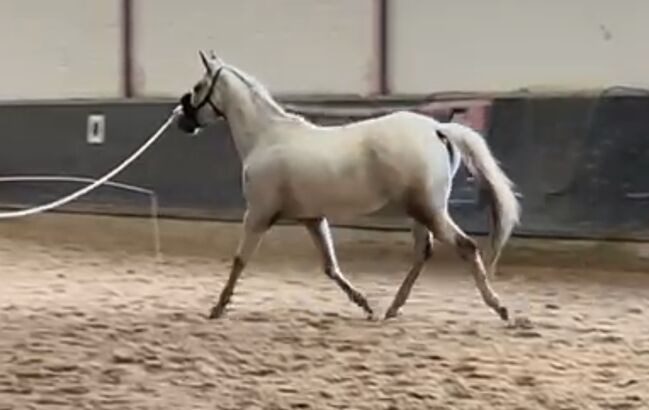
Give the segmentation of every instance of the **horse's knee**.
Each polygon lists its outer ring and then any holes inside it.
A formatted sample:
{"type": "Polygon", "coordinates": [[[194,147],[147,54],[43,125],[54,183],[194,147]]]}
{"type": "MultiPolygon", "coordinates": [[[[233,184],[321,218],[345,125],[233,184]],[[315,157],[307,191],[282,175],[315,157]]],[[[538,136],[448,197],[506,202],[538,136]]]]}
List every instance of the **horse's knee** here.
{"type": "Polygon", "coordinates": [[[478,252],[478,248],[476,242],[472,239],[468,237],[459,234],[456,238],[455,243],[457,247],[459,253],[462,258],[466,259],[474,255],[478,252]]]}

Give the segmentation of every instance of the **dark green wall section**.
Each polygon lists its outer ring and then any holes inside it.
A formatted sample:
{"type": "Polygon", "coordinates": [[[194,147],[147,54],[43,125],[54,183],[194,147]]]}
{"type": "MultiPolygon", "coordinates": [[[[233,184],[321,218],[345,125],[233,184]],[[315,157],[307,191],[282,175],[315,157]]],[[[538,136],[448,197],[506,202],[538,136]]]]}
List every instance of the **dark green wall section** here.
{"type": "MultiPolygon", "coordinates": [[[[519,235],[643,239],[649,238],[649,97],[504,98],[492,102],[487,138],[493,150],[523,196],[524,216],[519,235]]],[[[0,176],[48,174],[100,177],[137,149],[166,119],[174,104],[170,102],[32,104],[0,105],[0,176]],[[98,113],[106,115],[106,142],[101,145],[90,145],[85,141],[87,115],[98,113]]],[[[171,129],[140,159],[115,180],[156,190],[163,214],[169,216],[235,219],[240,217],[243,206],[240,184],[240,165],[225,122],[207,128],[202,136],[191,138],[171,129]]],[[[146,198],[110,188],[102,188],[64,209],[114,213],[147,214],[149,204],[146,198]]],[[[7,205],[34,205],[54,199],[79,187],[73,184],[1,183],[0,202],[7,205]]],[[[454,188],[451,210],[460,224],[471,233],[485,232],[486,217],[477,200],[477,194],[461,171],[454,188]]],[[[404,227],[406,221],[387,210],[374,218],[361,220],[364,225],[404,227]]],[[[312,115],[311,119],[317,122],[337,122],[322,116],[312,115]]]]}

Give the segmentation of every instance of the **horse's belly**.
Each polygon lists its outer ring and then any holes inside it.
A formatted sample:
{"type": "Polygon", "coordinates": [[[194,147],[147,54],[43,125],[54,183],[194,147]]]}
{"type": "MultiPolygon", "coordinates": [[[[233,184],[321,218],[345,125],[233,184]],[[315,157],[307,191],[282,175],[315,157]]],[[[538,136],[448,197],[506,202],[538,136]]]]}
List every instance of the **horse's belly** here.
{"type": "Polygon", "coordinates": [[[302,190],[302,194],[298,195],[297,212],[299,217],[316,217],[320,216],[331,217],[349,217],[371,213],[385,206],[389,199],[369,187],[353,186],[340,186],[347,184],[341,183],[337,187],[335,183],[330,185],[326,184],[318,185],[314,185],[302,190]]]}
{"type": "Polygon", "coordinates": [[[386,205],[394,194],[402,189],[403,181],[399,178],[394,178],[393,174],[400,174],[399,170],[383,170],[375,157],[369,156],[363,146],[355,145],[345,145],[339,142],[330,146],[311,146],[290,152],[284,159],[281,170],[286,178],[282,200],[286,213],[298,217],[316,217],[320,216],[345,217],[367,214],[376,211],[386,205]],[[384,178],[386,174],[393,175],[388,179],[384,178]]]}

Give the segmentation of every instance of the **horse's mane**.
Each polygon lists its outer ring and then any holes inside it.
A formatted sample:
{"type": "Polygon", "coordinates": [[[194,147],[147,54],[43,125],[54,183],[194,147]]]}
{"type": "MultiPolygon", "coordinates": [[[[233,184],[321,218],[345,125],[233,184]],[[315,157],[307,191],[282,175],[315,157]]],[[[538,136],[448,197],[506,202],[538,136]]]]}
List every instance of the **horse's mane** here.
{"type": "Polygon", "coordinates": [[[251,93],[274,111],[274,113],[287,119],[295,120],[306,121],[302,116],[285,111],[272,96],[266,87],[260,83],[257,79],[235,67],[228,65],[228,69],[236,75],[243,83],[247,85],[251,93]]]}

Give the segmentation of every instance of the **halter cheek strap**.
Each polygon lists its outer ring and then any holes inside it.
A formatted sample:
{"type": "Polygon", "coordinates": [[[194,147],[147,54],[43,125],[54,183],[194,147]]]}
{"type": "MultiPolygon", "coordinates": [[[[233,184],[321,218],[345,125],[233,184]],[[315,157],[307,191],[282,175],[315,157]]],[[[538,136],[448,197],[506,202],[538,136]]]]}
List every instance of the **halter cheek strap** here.
{"type": "Polygon", "coordinates": [[[225,117],[224,113],[213,103],[212,96],[215,86],[224,67],[219,67],[212,77],[207,91],[203,99],[194,107],[191,103],[191,96],[188,92],[180,98],[183,114],[195,124],[198,126],[199,124],[197,117],[198,111],[206,105],[210,106],[217,117],[225,117]]]}
{"type": "Polygon", "coordinates": [[[214,88],[222,71],[224,67],[218,68],[212,77],[208,90],[203,99],[195,108],[196,111],[200,110],[205,104],[209,104],[217,116],[223,116],[223,112],[216,107],[212,100],[212,96],[214,88]]]}

